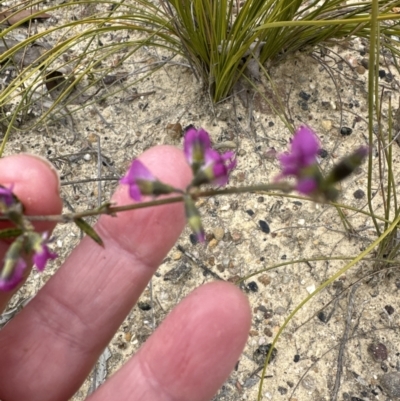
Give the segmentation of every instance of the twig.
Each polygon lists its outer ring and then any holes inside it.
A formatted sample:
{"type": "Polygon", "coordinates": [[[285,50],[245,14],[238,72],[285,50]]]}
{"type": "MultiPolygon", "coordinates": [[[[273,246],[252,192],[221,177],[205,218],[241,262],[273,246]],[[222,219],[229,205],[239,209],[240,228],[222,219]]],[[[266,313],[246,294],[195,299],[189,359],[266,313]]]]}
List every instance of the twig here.
{"type": "Polygon", "coordinates": [[[225,281],[221,277],[206,266],[199,260],[196,258],[182,247],[181,245],[177,245],[177,249],[190,259],[190,260],[203,270],[205,273],[210,275],[215,278],[215,279],[225,281]]]}
{"type": "Polygon", "coordinates": [[[345,328],[342,339],[340,343],[337,362],[337,369],[334,387],[332,392],[331,401],[337,401],[337,398],[340,387],[341,378],[343,370],[343,361],[345,348],[349,337],[354,301],[354,297],[355,293],[359,286],[359,284],[355,284],[352,288],[349,295],[347,314],[345,325],[345,328]]]}

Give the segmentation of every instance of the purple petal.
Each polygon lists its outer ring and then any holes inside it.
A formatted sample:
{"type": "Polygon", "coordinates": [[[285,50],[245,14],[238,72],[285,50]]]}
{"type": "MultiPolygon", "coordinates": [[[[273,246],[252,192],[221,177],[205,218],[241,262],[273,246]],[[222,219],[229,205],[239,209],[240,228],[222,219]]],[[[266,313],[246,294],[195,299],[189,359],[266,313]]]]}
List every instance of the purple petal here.
{"type": "Polygon", "coordinates": [[[138,181],[156,181],[156,179],[150,171],[145,167],[143,163],[138,160],[134,160],[125,176],[120,180],[120,184],[125,184],[129,186],[129,194],[132,199],[136,201],[140,201],[142,195],[140,189],[138,185],[138,181]]]}
{"type": "Polygon", "coordinates": [[[315,163],[319,148],[319,143],[317,138],[314,132],[309,128],[305,126],[301,126],[296,132],[294,136],[293,140],[291,144],[291,153],[297,156],[299,161],[303,167],[305,167],[315,163]]]}
{"type": "Polygon", "coordinates": [[[11,277],[5,278],[0,278],[0,290],[3,291],[9,291],[14,289],[21,281],[23,277],[23,274],[27,266],[25,262],[22,258],[19,258],[14,267],[11,277]]]}
{"type": "Polygon", "coordinates": [[[142,197],[142,195],[139,186],[134,183],[129,186],[129,194],[132,199],[136,201],[140,201],[142,197]]]}
{"type": "Polygon", "coordinates": [[[299,177],[301,175],[301,171],[305,168],[316,163],[319,147],[319,143],[317,138],[313,131],[309,127],[302,126],[296,131],[291,144],[290,152],[286,154],[282,154],[278,157],[282,167],[282,176],[295,176],[299,177]]]}
{"type": "Polygon", "coordinates": [[[50,258],[52,260],[57,258],[58,256],[57,254],[51,251],[47,245],[43,243],[41,249],[41,251],[35,252],[33,257],[33,261],[39,271],[43,271],[47,263],[50,258]]]}
{"type": "Polygon", "coordinates": [[[5,205],[9,207],[15,202],[12,191],[14,185],[11,185],[10,189],[0,186],[0,201],[2,201],[5,205]]]}
{"type": "Polygon", "coordinates": [[[156,179],[147,167],[146,168],[142,162],[138,160],[134,160],[132,163],[130,168],[126,176],[130,181],[132,183],[139,179],[142,180],[153,181],[157,180],[156,179]]]}
{"type": "Polygon", "coordinates": [[[200,243],[204,243],[205,241],[205,234],[204,230],[201,231],[195,234],[196,236],[197,241],[200,243]]]}
{"type": "Polygon", "coordinates": [[[184,150],[185,156],[189,164],[193,163],[194,159],[202,158],[204,154],[207,150],[211,148],[211,142],[208,133],[203,129],[196,130],[195,128],[190,128],[185,135],[184,142],[184,150]]]}
{"type": "Polygon", "coordinates": [[[314,192],[317,188],[317,182],[312,178],[306,178],[299,181],[296,187],[296,190],[301,193],[307,195],[309,195],[314,192]]]}

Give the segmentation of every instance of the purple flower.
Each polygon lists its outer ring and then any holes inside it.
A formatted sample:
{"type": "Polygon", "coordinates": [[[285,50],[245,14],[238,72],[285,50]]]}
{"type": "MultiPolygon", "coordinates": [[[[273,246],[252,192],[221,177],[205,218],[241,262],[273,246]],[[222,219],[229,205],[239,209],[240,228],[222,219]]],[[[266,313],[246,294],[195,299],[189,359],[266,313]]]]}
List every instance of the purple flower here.
{"type": "Polygon", "coordinates": [[[318,185],[313,167],[316,166],[316,158],[318,154],[319,146],[319,142],[314,132],[309,128],[305,126],[302,126],[295,132],[289,153],[280,155],[279,158],[282,168],[282,172],[277,178],[278,180],[286,177],[295,176],[298,180],[296,189],[303,194],[309,194],[315,191],[318,185]]]}
{"type": "Polygon", "coordinates": [[[194,128],[190,128],[187,132],[184,139],[184,152],[187,160],[190,165],[195,168],[195,172],[197,172],[198,168],[204,161],[206,151],[211,148],[211,142],[208,134],[205,130],[201,129],[197,130],[194,128]]]}
{"type": "Polygon", "coordinates": [[[234,152],[227,152],[221,155],[216,151],[210,148],[205,155],[205,163],[202,169],[208,177],[210,182],[217,185],[221,186],[226,185],[229,179],[229,175],[231,171],[235,168],[237,163],[236,161],[234,152]]]}
{"type": "Polygon", "coordinates": [[[33,257],[33,261],[39,271],[43,271],[47,263],[50,258],[52,260],[57,258],[59,256],[54,252],[52,252],[49,248],[47,244],[48,242],[48,234],[47,232],[42,235],[42,240],[36,248],[33,257]]]}
{"type": "Polygon", "coordinates": [[[169,194],[173,192],[178,192],[175,188],[163,183],[156,179],[150,171],[138,160],[134,160],[131,165],[127,173],[120,181],[121,184],[125,184],[129,186],[129,193],[131,198],[136,201],[140,201],[143,194],[144,195],[152,195],[156,196],[164,194],[169,194]]]}
{"type": "Polygon", "coordinates": [[[11,264],[5,263],[2,270],[0,274],[0,291],[9,291],[14,289],[21,281],[23,277],[23,274],[27,266],[25,262],[22,258],[18,258],[16,262],[12,261],[8,262],[11,264]]]}
{"type": "Polygon", "coordinates": [[[132,199],[140,202],[142,195],[146,194],[146,189],[149,185],[148,184],[156,181],[156,179],[148,169],[138,160],[134,160],[131,165],[127,173],[120,181],[121,184],[125,184],[129,186],[129,194],[132,199]]]}
{"type": "Polygon", "coordinates": [[[9,189],[5,187],[0,185],[0,201],[8,207],[10,207],[15,201],[15,200],[12,192],[13,186],[12,184],[9,189]]]}

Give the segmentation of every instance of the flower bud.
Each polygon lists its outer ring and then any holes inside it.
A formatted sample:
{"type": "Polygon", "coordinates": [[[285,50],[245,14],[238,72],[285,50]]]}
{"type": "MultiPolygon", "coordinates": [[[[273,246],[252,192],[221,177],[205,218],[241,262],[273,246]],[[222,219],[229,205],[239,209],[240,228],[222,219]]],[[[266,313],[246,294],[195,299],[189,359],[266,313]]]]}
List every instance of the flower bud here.
{"type": "Polygon", "coordinates": [[[193,200],[190,196],[184,196],[185,211],[186,217],[189,225],[197,238],[198,242],[205,243],[205,234],[204,229],[201,222],[201,218],[198,209],[197,209],[193,200]]]}

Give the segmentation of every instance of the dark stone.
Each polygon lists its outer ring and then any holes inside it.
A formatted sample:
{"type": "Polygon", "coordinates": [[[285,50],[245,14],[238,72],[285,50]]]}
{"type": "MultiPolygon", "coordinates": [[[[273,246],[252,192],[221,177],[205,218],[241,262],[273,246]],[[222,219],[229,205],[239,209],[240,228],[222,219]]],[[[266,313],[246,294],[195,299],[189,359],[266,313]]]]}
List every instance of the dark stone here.
{"type": "Polygon", "coordinates": [[[248,210],[246,210],[246,212],[249,216],[253,216],[254,215],[254,211],[250,209],[248,210]]]}
{"type": "Polygon", "coordinates": [[[294,201],[292,202],[294,205],[301,206],[302,206],[302,202],[298,201],[294,201]]]}
{"type": "Polygon", "coordinates": [[[328,156],[328,152],[326,150],[321,148],[320,150],[319,148],[318,154],[320,157],[324,159],[325,158],[328,156]]]}
{"type": "Polygon", "coordinates": [[[379,70],[378,75],[379,73],[379,78],[385,78],[386,74],[385,70],[379,70]]]}
{"type": "Polygon", "coordinates": [[[393,74],[389,73],[387,73],[385,79],[385,81],[389,83],[392,82],[393,78],[394,78],[393,74]]]}
{"type": "Polygon", "coordinates": [[[307,92],[301,91],[300,90],[299,97],[302,99],[306,101],[308,101],[311,97],[311,95],[306,93],[307,92]]]}
{"type": "Polygon", "coordinates": [[[253,281],[249,283],[248,284],[247,286],[249,290],[253,292],[257,292],[258,290],[258,286],[256,282],[254,281],[253,281]]]}
{"type": "Polygon", "coordinates": [[[365,192],[363,190],[360,189],[356,190],[353,194],[354,198],[357,199],[363,199],[365,196],[365,192]]]}
{"type": "Polygon", "coordinates": [[[264,198],[265,197],[261,196],[257,198],[258,203],[263,203],[264,202],[264,198]]]}
{"type": "Polygon", "coordinates": [[[287,255],[282,255],[281,258],[281,260],[286,260],[287,259],[287,255]]]}
{"type": "Polygon", "coordinates": [[[392,315],[394,313],[394,309],[391,305],[387,305],[384,307],[386,311],[389,314],[387,315],[392,315]]]}
{"type": "Polygon", "coordinates": [[[194,245],[196,245],[198,242],[198,240],[196,235],[192,233],[193,234],[190,234],[189,238],[191,243],[194,245]]]}
{"type": "Polygon", "coordinates": [[[268,124],[269,127],[273,127],[274,126],[274,122],[270,121],[268,124]]]}
{"type": "Polygon", "coordinates": [[[380,378],[380,384],[381,386],[384,390],[387,395],[391,398],[399,398],[400,396],[400,372],[391,372],[393,373],[389,373],[383,374],[380,378]]]}
{"type": "Polygon", "coordinates": [[[270,233],[270,229],[268,224],[267,222],[263,220],[259,220],[259,225],[262,231],[267,234],[270,233]]]}
{"type": "Polygon", "coordinates": [[[302,110],[304,111],[308,111],[309,109],[308,103],[304,101],[305,102],[301,102],[299,103],[302,110]]]}
{"type": "Polygon", "coordinates": [[[328,319],[328,318],[324,312],[322,311],[320,312],[319,312],[317,316],[320,321],[324,323],[327,323],[328,319]]]}
{"type": "MultiPolygon", "coordinates": [[[[272,345],[271,343],[269,344],[263,344],[258,347],[254,352],[253,355],[253,359],[256,363],[260,365],[264,365],[266,357],[267,356],[272,345]]],[[[269,363],[273,361],[275,358],[277,354],[277,349],[273,348],[269,362],[269,363]]]]}
{"type": "Polygon", "coordinates": [[[286,393],[288,392],[287,388],[280,386],[278,388],[278,392],[282,395],[288,394],[286,393]]]}
{"type": "Polygon", "coordinates": [[[381,364],[381,369],[384,370],[382,371],[386,373],[388,371],[388,367],[384,362],[381,364]]]}
{"type": "Polygon", "coordinates": [[[388,357],[388,353],[387,348],[384,344],[380,343],[373,343],[368,346],[368,351],[373,358],[376,362],[381,362],[385,361],[388,357]]]}
{"type": "Polygon", "coordinates": [[[351,397],[350,400],[353,401],[365,401],[363,399],[356,397],[351,397]]]}
{"type": "Polygon", "coordinates": [[[264,318],[266,319],[270,319],[273,315],[273,310],[271,309],[266,309],[266,311],[264,313],[264,318]]]}
{"type": "Polygon", "coordinates": [[[293,361],[296,363],[300,361],[300,355],[296,354],[294,357],[293,361]]]}
{"type": "Polygon", "coordinates": [[[361,61],[361,65],[366,69],[368,70],[369,68],[369,59],[365,58],[364,57],[361,61]]]}
{"type": "Polygon", "coordinates": [[[149,303],[145,302],[138,302],[138,308],[144,311],[147,311],[152,309],[152,307],[149,303]]]}
{"type": "Polygon", "coordinates": [[[352,129],[348,127],[342,127],[340,131],[340,134],[343,136],[348,136],[352,134],[352,129]]]}

